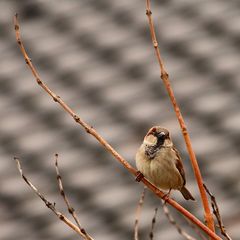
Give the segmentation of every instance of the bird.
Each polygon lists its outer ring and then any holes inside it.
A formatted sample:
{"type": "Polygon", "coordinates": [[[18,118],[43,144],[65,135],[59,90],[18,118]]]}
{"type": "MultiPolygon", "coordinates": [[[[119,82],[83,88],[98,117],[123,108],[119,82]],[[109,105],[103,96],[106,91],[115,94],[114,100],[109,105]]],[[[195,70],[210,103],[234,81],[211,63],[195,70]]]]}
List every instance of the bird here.
{"type": "Polygon", "coordinates": [[[136,159],[136,165],[138,170],[138,174],[136,180],[139,181],[144,177],[145,177],[153,184],[160,189],[164,191],[169,190],[165,197],[169,197],[171,190],[179,190],[183,196],[187,200],[195,200],[193,196],[185,186],[186,184],[186,179],[182,161],[180,155],[178,151],[174,146],[170,136],[169,131],[165,128],[158,126],[153,126],[147,133],[140,147],[137,151],[135,161],[136,159]]]}

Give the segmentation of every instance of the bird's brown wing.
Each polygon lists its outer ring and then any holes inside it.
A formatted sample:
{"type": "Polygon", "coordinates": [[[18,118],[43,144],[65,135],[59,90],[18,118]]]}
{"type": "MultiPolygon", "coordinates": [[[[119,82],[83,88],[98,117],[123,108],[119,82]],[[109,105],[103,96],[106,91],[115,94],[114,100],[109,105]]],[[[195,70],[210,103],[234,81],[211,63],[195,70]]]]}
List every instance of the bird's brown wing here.
{"type": "Polygon", "coordinates": [[[175,147],[173,147],[173,149],[175,152],[177,156],[176,167],[181,175],[183,179],[184,183],[183,184],[183,187],[186,183],[185,173],[184,170],[181,158],[179,153],[175,147]]]}

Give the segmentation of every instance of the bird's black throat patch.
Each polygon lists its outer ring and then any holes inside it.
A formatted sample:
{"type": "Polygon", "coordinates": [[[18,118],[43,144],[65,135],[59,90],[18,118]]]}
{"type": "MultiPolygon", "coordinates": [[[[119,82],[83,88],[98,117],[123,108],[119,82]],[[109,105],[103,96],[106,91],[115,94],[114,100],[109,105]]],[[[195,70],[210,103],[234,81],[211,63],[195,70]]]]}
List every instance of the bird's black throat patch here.
{"type": "Polygon", "coordinates": [[[151,160],[155,158],[156,154],[160,148],[159,146],[155,145],[151,146],[146,146],[145,151],[146,156],[151,160]]]}

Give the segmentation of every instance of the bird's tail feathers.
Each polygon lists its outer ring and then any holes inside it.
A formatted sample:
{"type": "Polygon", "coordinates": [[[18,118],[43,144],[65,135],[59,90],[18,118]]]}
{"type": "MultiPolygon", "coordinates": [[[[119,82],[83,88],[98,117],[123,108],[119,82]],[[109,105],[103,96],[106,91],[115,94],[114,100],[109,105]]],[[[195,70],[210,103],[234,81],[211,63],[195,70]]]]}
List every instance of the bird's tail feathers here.
{"type": "Polygon", "coordinates": [[[195,201],[194,197],[192,195],[189,191],[184,185],[180,191],[185,199],[187,200],[191,200],[195,201]]]}

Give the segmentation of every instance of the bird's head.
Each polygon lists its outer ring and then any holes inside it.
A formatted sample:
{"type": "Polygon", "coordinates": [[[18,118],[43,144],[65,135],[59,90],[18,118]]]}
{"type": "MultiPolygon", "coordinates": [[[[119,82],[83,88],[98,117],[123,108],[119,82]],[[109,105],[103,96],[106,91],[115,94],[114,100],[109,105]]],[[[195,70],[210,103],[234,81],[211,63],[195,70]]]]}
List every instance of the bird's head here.
{"type": "Polygon", "coordinates": [[[170,137],[169,132],[168,130],[159,126],[154,126],[149,130],[144,139],[144,143],[149,146],[167,147],[171,147],[172,146],[172,142],[170,137]]]}

